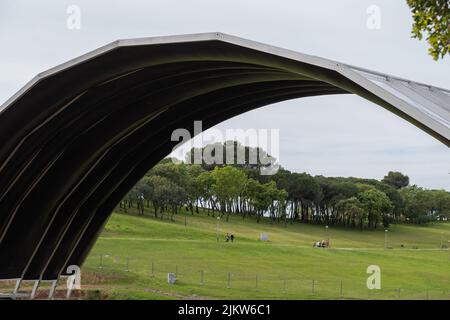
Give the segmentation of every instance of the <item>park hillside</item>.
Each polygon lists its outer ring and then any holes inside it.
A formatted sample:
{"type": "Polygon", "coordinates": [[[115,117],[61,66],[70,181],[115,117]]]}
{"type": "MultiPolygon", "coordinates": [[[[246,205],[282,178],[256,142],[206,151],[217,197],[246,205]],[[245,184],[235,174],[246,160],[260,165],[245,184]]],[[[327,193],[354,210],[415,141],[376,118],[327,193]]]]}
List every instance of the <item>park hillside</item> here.
{"type": "MultiPolygon", "coordinates": [[[[172,159],[165,159],[148,172],[115,209],[82,269],[82,285],[86,298],[135,299],[411,299],[450,299],[450,253],[447,246],[450,236],[450,225],[448,218],[450,207],[449,193],[444,190],[431,190],[409,185],[409,178],[402,173],[389,172],[382,180],[317,176],[280,169],[274,176],[259,175],[260,164],[201,164],[173,163],[172,159]],[[367,268],[374,265],[381,269],[381,289],[367,290],[367,268]],[[175,284],[167,284],[168,273],[174,273],[176,280],[175,284]],[[315,242],[328,241],[328,247],[314,247],[315,242]],[[226,241],[226,234],[234,234],[234,242],[226,241]]],[[[250,149],[233,142],[236,148],[250,149]]],[[[192,156],[192,151],[186,156],[187,162],[192,156]]]]}
{"type": "Polygon", "coordinates": [[[260,149],[256,149],[259,158],[251,164],[250,154],[255,154],[255,149],[245,147],[236,142],[230,141],[223,144],[207,145],[201,152],[217,153],[219,149],[224,158],[221,163],[233,163],[228,165],[214,163],[208,164],[203,161],[198,164],[190,164],[197,150],[193,149],[186,156],[186,163],[175,163],[174,159],[165,159],[148,172],[123,200],[119,206],[125,210],[137,207],[142,215],[147,212],[157,217],[167,215],[172,219],[184,206],[193,214],[199,213],[199,208],[205,208],[210,216],[221,215],[228,220],[231,215],[259,220],[265,216],[275,223],[285,224],[298,222],[311,224],[336,225],[353,228],[374,230],[379,227],[388,228],[391,223],[403,223],[420,224],[440,220],[448,220],[450,213],[450,193],[444,190],[428,190],[415,185],[409,186],[409,177],[399,172],[390,172],[380,180],[371,179],[315,176],[304,173],[291,172],[281,167],[275,175],[261,175],[262,158],[268,156],[266,152],[260,149]],[[231,162],[226,159],[230,145],[233,151],[231,162]],[[244,155],[240,162],[235,156],[240,154],[244,155]]]}

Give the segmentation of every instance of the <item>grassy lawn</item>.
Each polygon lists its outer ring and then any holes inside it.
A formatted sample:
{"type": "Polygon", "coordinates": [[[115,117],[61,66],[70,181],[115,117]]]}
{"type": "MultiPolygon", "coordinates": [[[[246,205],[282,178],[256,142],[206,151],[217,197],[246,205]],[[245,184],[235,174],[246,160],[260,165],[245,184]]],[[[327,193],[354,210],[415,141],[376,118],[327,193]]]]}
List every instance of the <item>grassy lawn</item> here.
{"type": "Polygon", "coordinates": [[[252,219],[233,217],[227,223],[224,218],[219,221],[220,242],[217,242],[217,219],[204,215],[177,215],[174,222],[155,218],[148,214],[142,218],[132,214],[114,213],[83,267],[82,284],[88,289],[98,289],[105,297],[124,299],[200,299],[204,298],[249,299],[395,299],[450,299],[450,263],[448,250],[439,250],[442,238],[445,244],[450,238],[450,223],[444,223],[425,226],[397,225],[390,227],[387,239],[388,249],[384,249],[385,239],[385,230],[363,231],[330,227],[327,233],[324,227],[297,223],[286,225],[264,221],[257,223],[252,219]],[[366,270],[369,265],[378,265],[381,269],[381,290],[368,290],[366,286],[367,275],[366,270]],[[332,249],[312,248],[312,242],[328,238],[331,240],[332,249]],[[167,284],[167,272],[177,273],[177,283],[172,285],[167,284]],[[233,243],[226,243],[223,236],[227,232],[233,233],[237,240],[233,243]],[[258,240],[261,232],[268,233],[269,241],[263,242],[258,240]]]}

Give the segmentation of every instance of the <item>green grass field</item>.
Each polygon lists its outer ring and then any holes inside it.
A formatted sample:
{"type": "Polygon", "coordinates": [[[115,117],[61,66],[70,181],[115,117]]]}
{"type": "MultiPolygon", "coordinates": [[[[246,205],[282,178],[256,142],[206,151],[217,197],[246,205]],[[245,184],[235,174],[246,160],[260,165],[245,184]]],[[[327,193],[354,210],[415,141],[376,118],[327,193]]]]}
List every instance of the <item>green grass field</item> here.
{"type": "Polygon", "coordinates": [[[385,249],[385,230],[363,231],[335,228],[331,226],[327,232],[323,226],[300,224],[272,224],[268,221],[257,223],[252,219],[231,217],[229,222],[221,219],[219,225],[220,242],[217,242],[217,219],[203,215],[186,215],[188,223],[185,227],[185,215],[178,215],[175,222],[153,218],[149,215],[142,217],[130,214],[114,213],[83,267],[82,283],[89,292],[100,292],[103,297],[119,299],[399,299],[450,299],[450,268],[449,251],[440,249],[441,239],[445,245],[450,238],[450,223],[431,224],[427,226],[392,225],[388,233],[387,249],[385,249]],[[368,290],[366,286],[367,275],[366,270],[369,265],[378,265],[381,269],[381,290],[368,290]],[[313,242],[327,238],[331,240],[331,249],[312,248],[313,242]],[[177,283],[172,285],[167,284],[167,272],[177,273],[177,283]],[[225,243],[224,236],[227,231],[237,236],[235,243],[225,243]],[[268,233],[269,241],[265,242],[259,241],[260,232],[268,233]]]}

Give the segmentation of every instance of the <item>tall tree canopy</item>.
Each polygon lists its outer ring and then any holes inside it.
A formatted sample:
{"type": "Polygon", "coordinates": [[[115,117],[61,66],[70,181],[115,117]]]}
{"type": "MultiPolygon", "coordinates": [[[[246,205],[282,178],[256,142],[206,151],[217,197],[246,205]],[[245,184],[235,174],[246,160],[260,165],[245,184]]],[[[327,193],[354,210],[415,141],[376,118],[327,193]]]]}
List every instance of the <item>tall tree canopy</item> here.
{"type": "MultiPolygon", "coordinates": [[[[439,220],[444,221],[450,218],[450,193],[444,190],[429,190],[409,185],[409,177],[399,172],[390,172],[381,180],[362,178],[313,176],[307,173],[292,172],[282,168],[273,176],[261,175],[258,165],[254,166],[247,163],[212,165],[196,165],[165,159],[149,171],[121,202],[122,209],[127,212],[132,208],[137,208],[140,214],[145,214],[145,209],[153,206],[153,215],[158,218],[172,219],[184,207],[185,215],[189,210],[193,216],[201,210],[213,218],[218,213],[226,216],[227,221],[230,216],[253,217],[259,222],[263,218],[268,218],[271,223],[293,223],[297,222],[343,226],[364,229],[374,229],[381,224],[386,228],[393,222],[420,223],[439,220]]],[[[223,150],[223,144],[218,143],[215,150],[223,150]]],[[[243,149],[248,148],[232,143],[226,143],[243,149]]],[[[186,159],[191,158],[193,152],[189,152],[186,159]]]]}
{"type": "Polygon", "coordinates": [[[425,34],[426,39],[430,46],[429,50],[429,54],[436,60],[443,57],[450,52],[450,0],[407,0],[407,3],[411,9],[414,22],[412,30],[413,37],[415,37],[421,40],[425,34]]]}
{"type": "Polygon", "coordinates": [[[397,172],[389,171],[387,175],[383,178],[382,182],[391,186],[397,189],[408,186],[409,184],[409,177],[399,172],[397,172]]]}

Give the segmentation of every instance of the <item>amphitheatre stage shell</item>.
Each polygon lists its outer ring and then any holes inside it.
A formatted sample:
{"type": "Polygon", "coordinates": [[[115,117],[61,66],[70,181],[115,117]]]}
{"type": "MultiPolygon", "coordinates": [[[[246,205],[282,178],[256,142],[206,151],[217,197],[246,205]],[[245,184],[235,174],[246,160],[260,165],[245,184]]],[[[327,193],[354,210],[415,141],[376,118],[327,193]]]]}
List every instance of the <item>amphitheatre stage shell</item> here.
{"type": "Polygon", "coordinates": [[[55,280],[71,265],[82,265],[113,209],[140,178],[155,164],[170,153],[177,142],[171,140],[171,133],[179,127],[193,131],[194,120],[201,120],[205,129],[244,112],[281,101],[319,95],[356,94],[392,112],[426,132],[450,147],[450,91],[392,76],[219,33],[201,34],[119,40],[38,75],[0,107],[0,279],[55,280]]]}

